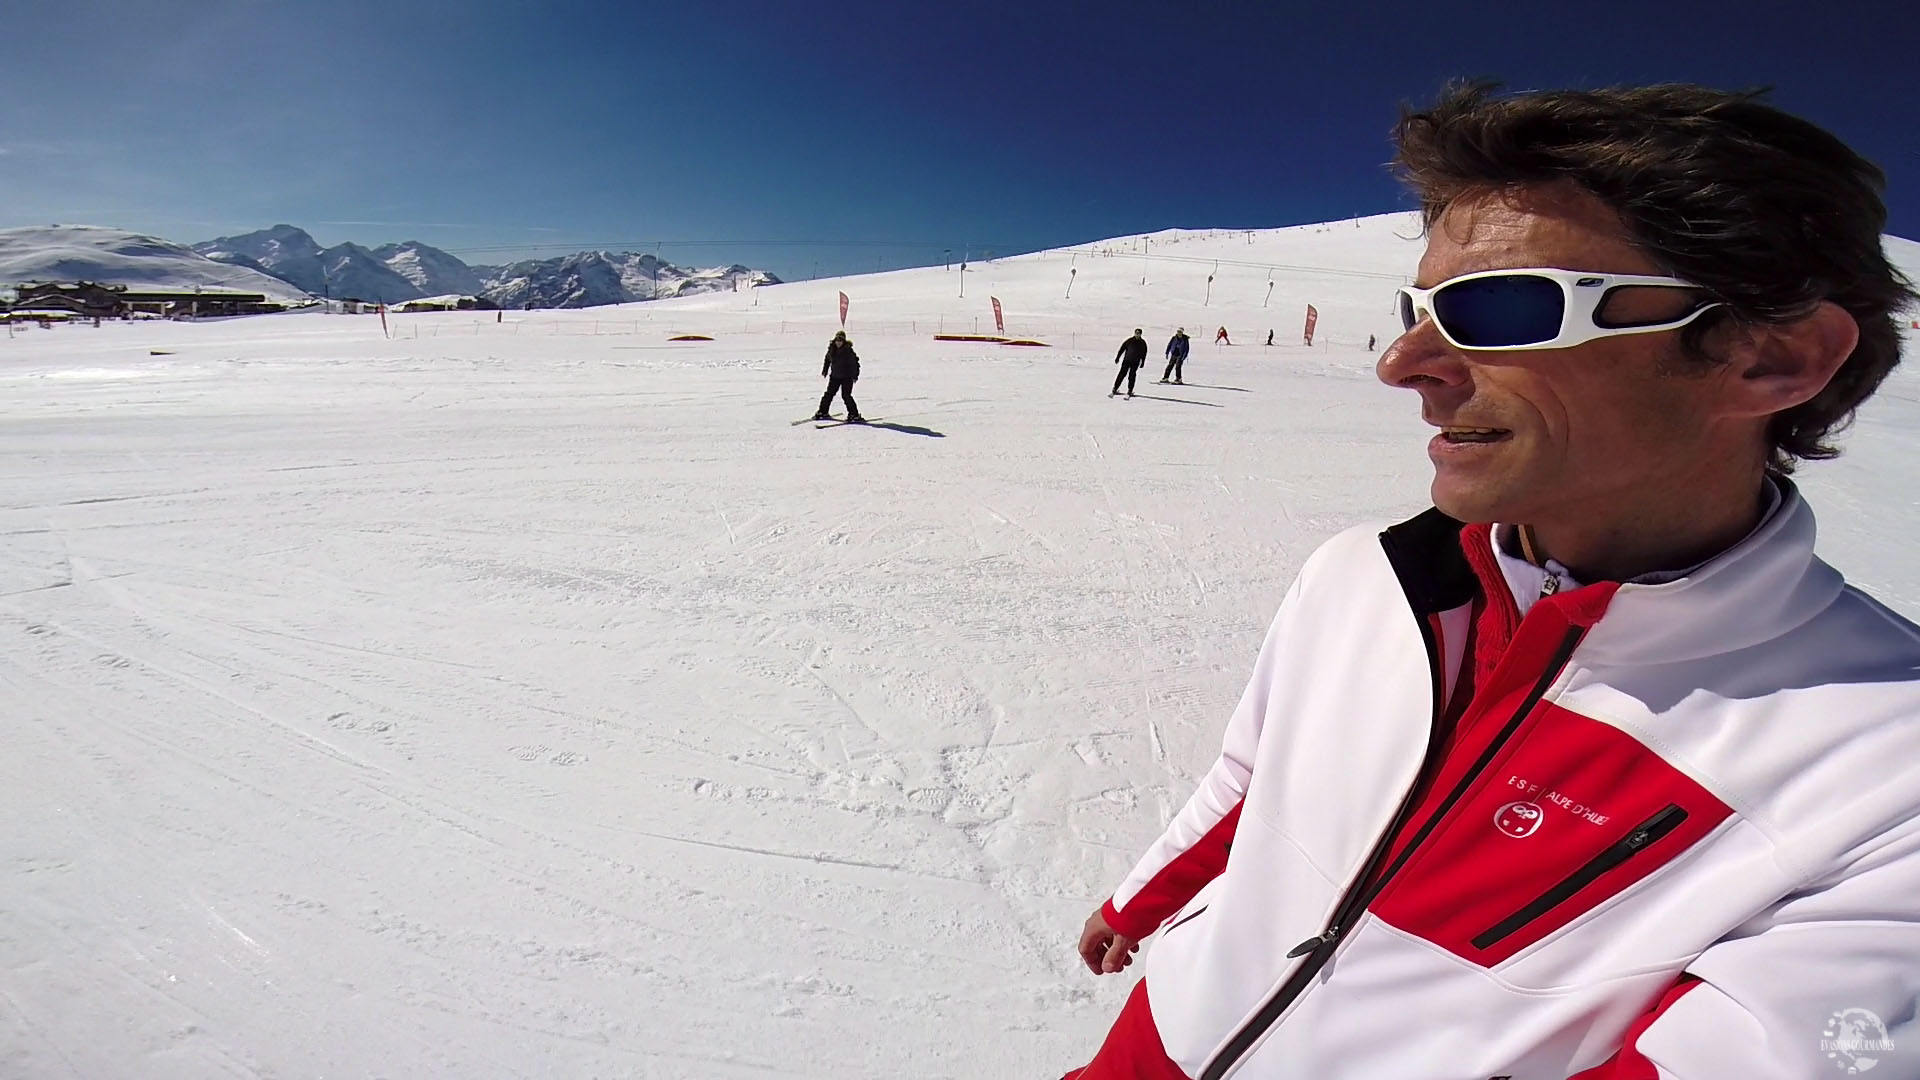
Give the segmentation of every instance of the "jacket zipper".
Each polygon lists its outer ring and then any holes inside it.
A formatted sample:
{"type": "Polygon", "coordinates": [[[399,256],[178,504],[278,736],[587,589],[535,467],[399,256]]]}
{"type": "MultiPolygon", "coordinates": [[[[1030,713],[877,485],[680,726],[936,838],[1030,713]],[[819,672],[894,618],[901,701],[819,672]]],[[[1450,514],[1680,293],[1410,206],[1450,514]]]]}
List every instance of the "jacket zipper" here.
{"type": "Polygon", "coordinates": [[[1689,813],[1677,804],[1669,805],[1631,831],[1627,836],[1594,858],[1557,885],[1501,922],[1471,940],[1475,948],[1484,950],[1503,940],[1565,901],[1605,873],[1615,868],[1669,833],[1687,819],[1689,813]]]}
{"type": "Polygon", "coordinates": [[[1413,795],[1421,788],[1418,778],[1405,796],[1391,826],[1377,842],[1365,868],[1348,889],[1323,933],[1301,943],[1287,954],[1288,959],[1307,958],[1245,1024],[1232,1035],[1203,1070],[1198,1080],[1222,1080],[1298,997],[1331,958],[1342,935],[1377,896],[1445,818],[1542,699],[1587,631],[1585,627],[1571,626],[1541,676],[1503,728],[1392,863],[1375,878],[1372,871],[1389,850],[1412,809],[1413,795]]]}

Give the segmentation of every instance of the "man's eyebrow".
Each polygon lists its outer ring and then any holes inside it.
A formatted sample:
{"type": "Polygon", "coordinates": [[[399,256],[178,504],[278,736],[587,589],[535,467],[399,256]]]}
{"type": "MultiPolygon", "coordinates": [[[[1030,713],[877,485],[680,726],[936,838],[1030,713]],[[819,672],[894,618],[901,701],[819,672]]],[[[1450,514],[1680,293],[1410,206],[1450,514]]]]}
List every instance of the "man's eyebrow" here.
{"type": "Polygon", "coordinates": [[[1539,269],[1544,267],[1552,269],[1552,264],[1520,257],[1509,259],[1493,258],[1490,265],[1485,265],[1443,276],[1432,284],[1422,284],[1424,274],[1416,273],[1411,287],[1422,289],[1429,289],[1452,280],[1472,274],[1539,269]]]}

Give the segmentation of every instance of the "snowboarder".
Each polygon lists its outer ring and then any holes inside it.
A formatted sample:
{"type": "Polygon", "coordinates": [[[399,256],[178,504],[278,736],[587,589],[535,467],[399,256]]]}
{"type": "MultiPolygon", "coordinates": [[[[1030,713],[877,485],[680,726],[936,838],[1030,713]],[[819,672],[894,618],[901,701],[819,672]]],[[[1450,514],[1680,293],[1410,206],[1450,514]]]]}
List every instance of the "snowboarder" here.
{"type": "Polygon", "coordinates": [[[1168,343],[1165,354],[1168,362],[1160,382],[1167,383],[1170,379],[1175,384],[1183,384],[1182,370],[1184,361],[1188,357],[1190,340],[1183,327],[1178,329],[1168,343]]]}
{"type": "Polygon", "coordinates": [[[1131,336],[1122,343],[1116,355],[1116,363],[1121,366],[1109,396],[1118,395],[1123,380],[1127,387],[1126,397],[1134,398],[1134,388],[1139,367],[1143,364],[1148,351],[1141,329],[1136,328],[1131,336]]]}
{"type": "Polygon", "coordinates": [[[1217,331],[1215,341],[1216,345],[1224,343],[1229,345],[1231,344],[1227,329],[1222,325],[1217,331]]]}
{"type": "Polygon", "coordinates": [[[823,360],[822,376],[830,381],[813,420],[830,420],[829,405],[836,391],[840,394],[847,410],[846,421],[850,423],[864,423],[851,392],[853,386],[860,374],[860,361],[844,331],[838,331],[830,343],[823,360]]]}

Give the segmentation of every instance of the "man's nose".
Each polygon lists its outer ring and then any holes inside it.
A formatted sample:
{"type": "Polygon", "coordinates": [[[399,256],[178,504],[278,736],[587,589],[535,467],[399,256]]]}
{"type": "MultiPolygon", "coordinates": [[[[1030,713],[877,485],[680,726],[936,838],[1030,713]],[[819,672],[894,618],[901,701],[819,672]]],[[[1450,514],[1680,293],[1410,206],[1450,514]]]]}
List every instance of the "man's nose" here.
{"type": "Polygon", "coordinates": [[[1419,389],[1423,384],[1460,385],[1467,381],[1466,365],[1460,352],[1448,343],[1429,318],[1423,318],[1388,345],[1376,363],[1376,376],[1389,386],[1419,389]]]}

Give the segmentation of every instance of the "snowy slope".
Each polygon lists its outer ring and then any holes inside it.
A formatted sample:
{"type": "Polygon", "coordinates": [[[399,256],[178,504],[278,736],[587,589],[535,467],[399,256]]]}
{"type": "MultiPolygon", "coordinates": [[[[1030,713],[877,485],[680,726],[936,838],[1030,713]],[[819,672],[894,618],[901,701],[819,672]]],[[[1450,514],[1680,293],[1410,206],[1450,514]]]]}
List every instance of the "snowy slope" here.
{"type": "MultiPolygon", "coordinates": [[[[294,315],[211,323],[72,327],[0,338],[0,486],[0,791],[0,902],[6,1003],[0,1072],[10,1076],[285,1076],[1050,1077],[1087,1060],[1132,982],[1088,976],[1071,953],[1079,927],[1209,765],[1273,608],[1305,555],[1336,529],[1419,511],[1429,478],[1416,397],[1378,384],[1364,338],[1394,332],[1389,293],[1419,254],[1404,217],[1287,230],[1167,233],[972,265],[965,274],[934,268],[585,310],[388,316],[294,315]],[[1177,324],[1196,332],[1187,384],[1110,400],[1113,349],[1137,325],[1159,346],[1177,324]],[[813,427],[820,358],[846,291],[869,427],[813,427]],[[935,330],[992,329],[989,295],[1048,349],[932,341],[935,330]],[[1313,348],[1298,343],[1306,303],[1322,314],[1313,348]]],[[[1909,538],[1919,532],[1920,371],[1902,370],[1867,407],[1839,459],[1802,470],[1827,556],[1906,616],[1920,615],[1909,538]]]]}
{"type": "Polygon", "coordinates": [[[1883,237],[1883,244],[1889,259],[1912,279],[1920,283],[1920,242],[1896,237],[1883,237]]]}
{"type": "Polygon", "coordinates": [[[274,300],[296,302],[308,299],[303,292],[254,268],[222,264],[168,241],[122,230],[90,226],[49,226],[0,230],[0,286],[33,281],[87,281],[143,287],[191,289],[197,287],[260,293],[274,300]]]}

